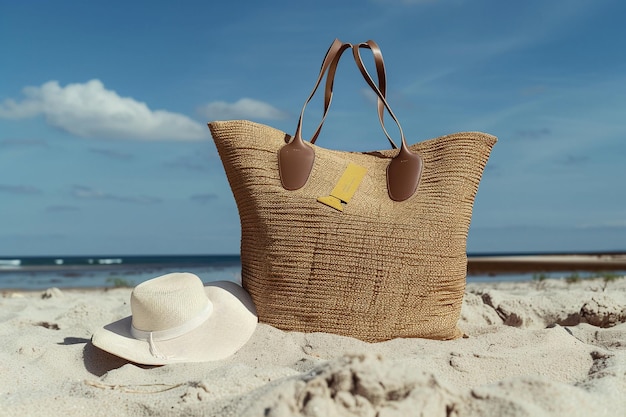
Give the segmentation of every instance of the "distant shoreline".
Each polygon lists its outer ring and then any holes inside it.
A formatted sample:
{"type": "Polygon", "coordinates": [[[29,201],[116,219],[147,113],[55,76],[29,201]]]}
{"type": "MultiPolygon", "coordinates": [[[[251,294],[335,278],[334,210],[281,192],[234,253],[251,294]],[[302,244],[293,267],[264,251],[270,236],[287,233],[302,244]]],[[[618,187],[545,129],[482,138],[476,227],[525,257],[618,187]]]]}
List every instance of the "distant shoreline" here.
{"type": "MultiPolygon", "coordinates": [[[[133,271],[159,269],[177,267],[210,267],[233,266],[240,263],[240,255],[187,255],[189,256],[123,256],[91,257],[86,256],[50,257],[0,257],[0,274],[22,272],[28,273],[53,272],[64,274],[79,273],[85,271],[133,271]],[[93,263],[92,258],[106,260],[113,259],[117,262],[93,263]],[[22,259],[26,262],[16,262],[22,259]],[[83,262],[87,258],[90,262],[83,262]]],[[[468,275],[499,275],[544,272],[563,272],[586,271],[590,272],[613,271],[626,271],[626,252],[608,252],[610,253],[550,254],[468,254],[468,275]]]]}
{"type": "Polygon", "coordinates": [[[608,253],[604,254],[567,254],[496,256],[468,256],[468,275],[496,275],[541,272],[562,272],[585,271],[593,272],[626,270],[626,253],[608,253]]]}

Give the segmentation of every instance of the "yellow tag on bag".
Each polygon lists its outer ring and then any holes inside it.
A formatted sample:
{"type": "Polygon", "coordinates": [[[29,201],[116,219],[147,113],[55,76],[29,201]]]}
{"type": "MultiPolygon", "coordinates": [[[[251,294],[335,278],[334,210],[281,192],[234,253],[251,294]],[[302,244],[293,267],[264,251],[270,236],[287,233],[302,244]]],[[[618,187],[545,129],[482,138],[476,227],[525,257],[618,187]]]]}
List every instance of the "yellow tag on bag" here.
{"type": "Polygon", "coordinates": [[[366,168],[353,163],[349,163],[339,180],[331,192],[329,196],[319,197],[317,201],[335,209],[339,211],[343,211],[343,204],[347,204],[351,200],[367,171],[366,168]]]}

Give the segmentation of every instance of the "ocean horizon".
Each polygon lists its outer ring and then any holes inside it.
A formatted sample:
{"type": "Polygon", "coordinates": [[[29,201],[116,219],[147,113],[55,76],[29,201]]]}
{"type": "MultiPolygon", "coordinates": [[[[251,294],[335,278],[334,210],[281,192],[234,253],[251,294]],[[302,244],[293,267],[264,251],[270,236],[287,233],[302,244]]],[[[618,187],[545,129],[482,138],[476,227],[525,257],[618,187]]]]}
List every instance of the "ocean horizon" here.
{"type": "MultiPolygon", "coordinates": [[[[43,290],[54,287],[61,288],[101,288],[121,286],[134,286],[146,280],[171,272],[188,272],[195,273],[205,282],[224,280],[241,282],[241,259],[239,254],[220,254],[218,255],[147,255],[63,256],[0,256],[0,290],[43,290]]],[[[497,272],[468,273],[467,282],[524,281],[533,279],[534,272],[497,272]]],[[[468,253],[469,263],[484,258],[499,259],[571,255],[571,253],[550,253],[509,252],[505,253],[468,253]]],[[[587,256],[600,256],[623,255],[625,251],[576,254],[587,256]]],[[[559,278],[564,276],[563,270],[545,274],[545,277],[559,278]]],[[[589,271],[588,276],[594,274],[589,271]]]]}

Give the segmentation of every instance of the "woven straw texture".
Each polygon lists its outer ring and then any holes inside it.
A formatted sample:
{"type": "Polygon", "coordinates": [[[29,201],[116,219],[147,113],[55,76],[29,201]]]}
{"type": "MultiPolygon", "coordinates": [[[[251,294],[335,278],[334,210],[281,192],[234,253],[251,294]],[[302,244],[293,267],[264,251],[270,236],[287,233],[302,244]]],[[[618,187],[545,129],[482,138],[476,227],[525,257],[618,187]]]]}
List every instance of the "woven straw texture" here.
{"type": "Polygon", "coordinates": [[[452,134],[412,145],[410,149],[420,154],[424,162],[422,177],[416,193],[408,200],[401,202],[392,201],[387,194],[386,167],[397,150],[356,153],[329,150],[313,145],[316,157],[308,182],[300,190],[288,191],[282,187],[279,175],[277,153],[289,135],[273,128],[247,121],[223,121],[209,124],[239,210],[242,233],[241,244],[242,282],[255,302],[260,321],[285,330],[308,332],[327,332],[349,336],[372,342],[401,337],[418,337],[436,339],[452,339],[462,336],[457,327],[465,287],[466,267],[466,242],[473,204],[482,173],[496,138],[486,134],[473,132],[452,134]],[[353,198],[341,213],[315,200],[329,194],[350,161],[368,169],[353,198]]]}

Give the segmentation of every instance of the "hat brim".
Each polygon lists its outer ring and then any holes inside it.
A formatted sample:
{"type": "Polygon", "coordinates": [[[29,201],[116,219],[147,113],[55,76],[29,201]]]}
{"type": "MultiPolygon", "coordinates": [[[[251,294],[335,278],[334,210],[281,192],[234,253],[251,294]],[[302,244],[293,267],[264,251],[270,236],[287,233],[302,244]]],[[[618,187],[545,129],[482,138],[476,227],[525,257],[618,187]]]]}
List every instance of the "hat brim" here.
{"type": "Polygon", "coordinates": [[[217,281],[206,285],[204,289],[213,306],[213,313],[202,325],[180,337],[168,340],[155,342],[161,357],[151,354],[149,342],[136,339],[131,335],[132,315],[109,324],[98,330],[92,336],[92,344],[105,351],[135,363],[149,365],[161,365],[184,362],[203,362],[223,359],[232,355],[247,342],[255,330],[258,320],[255,307],[249,295],[241,286],[229,281],[217,281]]]}

